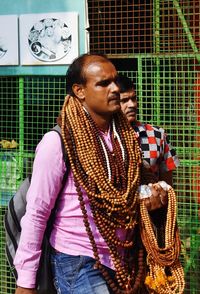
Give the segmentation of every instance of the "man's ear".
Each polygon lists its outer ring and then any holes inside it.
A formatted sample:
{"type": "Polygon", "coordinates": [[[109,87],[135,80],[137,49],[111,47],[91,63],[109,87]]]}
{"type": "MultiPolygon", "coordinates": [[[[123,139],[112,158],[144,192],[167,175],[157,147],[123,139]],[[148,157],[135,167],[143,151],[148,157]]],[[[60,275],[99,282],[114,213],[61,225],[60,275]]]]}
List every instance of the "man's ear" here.
{"type": "Polygon", "coordinates": [[[80,100],[84,100],[85,98],[85,93],[84,88],[82,84],[74,84],[72,87],[74,93],[76,97],[80,99],[80,100]]]}

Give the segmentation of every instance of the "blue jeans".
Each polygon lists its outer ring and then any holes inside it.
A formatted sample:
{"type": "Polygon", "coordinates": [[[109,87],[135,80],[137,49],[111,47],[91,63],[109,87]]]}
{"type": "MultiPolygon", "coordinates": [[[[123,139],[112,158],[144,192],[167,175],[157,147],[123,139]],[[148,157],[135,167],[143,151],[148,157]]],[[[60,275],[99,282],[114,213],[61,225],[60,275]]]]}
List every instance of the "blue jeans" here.
{"type": "MultiPolygon", "coordinates": [[[[112,293],[102,275],[100,271],[94,268],[95,261],[93,258],[86,256],[75,256],[62,253],[54,251],[51,256],[51,260],[52,268],[54,279],[54,283],[58,294],[108,294],[112,293]]],[[[113,270],[106,268],[109,272],[112,278],[115,273],[113,270]]]]}

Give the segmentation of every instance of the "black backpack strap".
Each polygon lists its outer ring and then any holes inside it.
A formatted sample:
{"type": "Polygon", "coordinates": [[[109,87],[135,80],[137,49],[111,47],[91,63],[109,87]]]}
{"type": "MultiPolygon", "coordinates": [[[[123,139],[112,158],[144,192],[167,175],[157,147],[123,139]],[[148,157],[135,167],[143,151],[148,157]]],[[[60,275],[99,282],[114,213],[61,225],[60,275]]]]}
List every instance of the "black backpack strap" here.
{"type": "Polygon", "coordinates": [[[53,209],[52,210],[49,218],[47,224],[46,232],[48,237],[50,236],[51,231],[54,220],[55,215],[58,203],[60,196],[62,193],[64,188],[69,174],[70,168],[70,164],[67,153],[65,149],[65,148],[61,133],[61,129],[59,125],[57,125],[50,131],[54,131],[57,132],[60,138],[62,148],[63,158],[64,161],[66,166],[66,171],[64,174],[62,181],[62,186],[57,196],[57,198],[53,209]]]}
{"type": "Polygon", "coordinates": [[[62,138],[61,129],[59,125],[55,125],[52,129],[52,131],[53,131],[57,132],[60,138],[61,142],[63,157],[63,159],[65,163],[67,170],[71,167],[70,166],[69,161],[67,153],[65,149],[64,143],[62,138]]]}

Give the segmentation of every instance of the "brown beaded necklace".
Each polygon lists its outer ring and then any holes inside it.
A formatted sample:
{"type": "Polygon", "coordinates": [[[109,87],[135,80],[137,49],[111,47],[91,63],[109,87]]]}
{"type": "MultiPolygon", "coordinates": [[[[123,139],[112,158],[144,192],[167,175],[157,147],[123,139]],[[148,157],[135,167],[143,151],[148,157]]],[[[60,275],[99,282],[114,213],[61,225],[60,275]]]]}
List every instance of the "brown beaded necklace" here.
{"type": "Polygon", "coordinates": [[[135,293],[139,286],[143,277],[144,262],[143,249],[135,250],[136,252],[138,263],[137,269],[125,259],[122,249],[127,253],[135,247],[134,241],[129,239],[121,240],[117,234],[117,229],[123,229],[127,231],[136,229],[138,221],[138,194],[137,190],[140,182],[140,173],[141,157],[140,150],[137,139],[134,132],[121,113],[114,114],[114,118],[117,135],[112,137],[113,151],[110,152],[96,125],[90,116],[84,109],[78,99],[67,96],[62,109],[62,135],[74,177],[74,181],[83,215],[83,219],[88,236],[93,249],[94,258],[96,259],[96,266],[101,272],[110,287],[114,293],[135,293]],[[112,280],[105,268],[100,261],[98,250],[90,225],[82,192],[80,187],[83,187],[87,194],[95,224],[107,244],[116,272],[115,281],[112,280]],[[112,177],[109,178],[108,166],[112,177]]]}
{"type": "Polygon", "coordinates": [[[180,240],[177,226],[176,221],[176,196],[173,188],[170,188],[168,192],[168,204],[165,228],[164,241],[164,247],[159,247],[156,236],[155,235],[150,217],[146,207],[142,201],[140,207],[141,214],[140,221],[141,234],[142,240],[147,252],[148,252],[147,261],[149,268],[149,273],[146,279],[145,284],[150,288],[150,293],[168,294],[179,293],[179,294],[184,293],[184,288],[185,284],[184,279],[184,272],[181,264],[179,260],[180,246],[180,240]]]}
{"type": "MultiPolygon", "coordinates": [[[[107,146],[101,132],[98,128],[95,123],[92,119],[90,115],[86,112],[86,115],[91,124],[91,125],[95,132],[96,139],[98,143],[98,144],[95,145],[98,151],[100,145],[102,157],[99,153],[99,157],[103,159],[102,163],[106,166],[106,161],[105,154],[106,152],[108,163],[111,171],[111,181],[118,190],[121,191],[119,190],[125,191],[126,189],[126,172],[127,166],[125,166],[125,165],[127,161],[123,161],[122,153],[120,147],[119,143],[113,132],[111,137],[112,141],[113,151],[111,152],[107,146]],[[120,163],[118,162],[122,163],[124,164],[118,164],[120,163]]],[[[107,176],[109,176],[108,173],[107,176]]]]}

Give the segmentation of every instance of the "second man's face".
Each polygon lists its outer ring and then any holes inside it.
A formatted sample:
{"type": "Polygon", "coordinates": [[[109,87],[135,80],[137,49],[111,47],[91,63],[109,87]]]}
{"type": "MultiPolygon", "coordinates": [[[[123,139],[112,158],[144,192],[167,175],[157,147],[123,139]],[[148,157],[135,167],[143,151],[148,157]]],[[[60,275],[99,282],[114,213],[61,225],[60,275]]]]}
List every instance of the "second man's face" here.
{"type": "Polygon", "coordinates": [[[120,93],[120,102],[122,111],[126,116],[129,122],[136,122],[137,114],[137,99],[136,94],[134,90],[132,90],[122,93],[120,93]]]}

